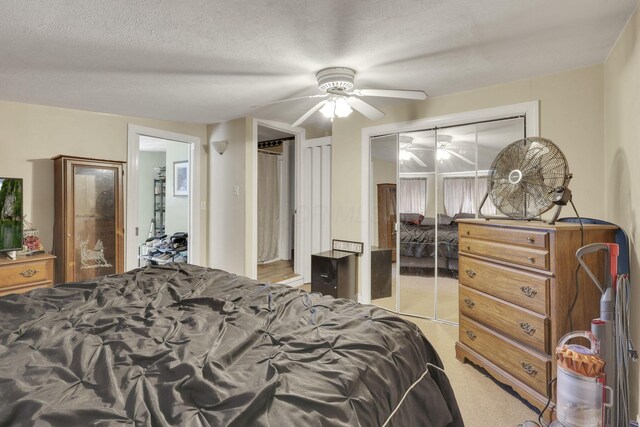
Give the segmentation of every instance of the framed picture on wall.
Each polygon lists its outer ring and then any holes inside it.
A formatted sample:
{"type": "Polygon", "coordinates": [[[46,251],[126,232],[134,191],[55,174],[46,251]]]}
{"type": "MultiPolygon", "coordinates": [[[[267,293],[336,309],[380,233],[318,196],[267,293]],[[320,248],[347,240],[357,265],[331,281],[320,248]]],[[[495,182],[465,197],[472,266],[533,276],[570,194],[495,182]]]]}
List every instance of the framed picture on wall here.
{"type": "Polygon", "coordinates": [[[182,161],[178,162],[174,162],[173,196],[188,196],[189,190],[188,186],[189,180],[188,161],[182,161]]]}

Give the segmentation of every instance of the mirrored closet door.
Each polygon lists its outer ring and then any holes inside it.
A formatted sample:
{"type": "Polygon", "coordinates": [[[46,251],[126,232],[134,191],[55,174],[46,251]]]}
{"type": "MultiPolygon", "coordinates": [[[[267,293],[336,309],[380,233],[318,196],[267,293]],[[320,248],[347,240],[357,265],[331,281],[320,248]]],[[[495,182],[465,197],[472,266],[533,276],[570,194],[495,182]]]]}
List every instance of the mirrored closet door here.
{"type": "MultiPolygon", "coordinates": [[[[487,178],[492,161],[501,150],[512,142],[525,137],[524,117],[508,118],[387,135],[371,138],[370,212],[371,216],[371,302],[383,308],[405,314],[437,319],[445,322],[458,323],[458,274],[458,245],[458,219],[478,217],[478,207],[487,189],[487,178]]],[[[492,216],[499,214],[489,199],[483,205],[482,214],[492,216]]]]}

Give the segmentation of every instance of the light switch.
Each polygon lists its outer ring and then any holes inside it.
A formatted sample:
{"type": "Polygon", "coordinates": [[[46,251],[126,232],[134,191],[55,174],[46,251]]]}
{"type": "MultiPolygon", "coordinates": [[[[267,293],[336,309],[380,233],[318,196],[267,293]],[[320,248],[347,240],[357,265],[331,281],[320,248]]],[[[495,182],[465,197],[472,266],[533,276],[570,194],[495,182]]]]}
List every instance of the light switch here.
{"type": "Polygon", "coordinates": [[[239,185],[235,185],[233,189],[233,192],[234,196],[239,196],[239,185]]]}

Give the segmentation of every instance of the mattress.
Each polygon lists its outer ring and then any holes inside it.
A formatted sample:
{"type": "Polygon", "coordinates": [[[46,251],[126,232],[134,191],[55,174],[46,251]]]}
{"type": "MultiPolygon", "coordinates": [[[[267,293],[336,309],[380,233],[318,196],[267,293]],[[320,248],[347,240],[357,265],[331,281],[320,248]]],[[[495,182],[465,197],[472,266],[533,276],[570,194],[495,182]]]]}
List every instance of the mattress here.
{"type": "Polygon", "coordinates": [[[384,310],[280,285],[267,285],[225,272],[181,263],[147,267],[91,281],[64,284],[52,289],[39,289],[23,295],[0,297],[0,425],[79,425],[204,426],[463,426],[456,400],[435,350],[416,326],[384,310]]]}
{"type": "Polygon", "coordinates": [[[436,245],[438,250],[438,256],[453,259],[458,259],[458,229],[457,224],[447,225],[439,225],[437,235],[437,243],[435,226],[431,225],[418,225],[407,223],[401,223],[400,234],[400,250],[401,256],[420,258],[430,258],[434,256],[436,245]]]}

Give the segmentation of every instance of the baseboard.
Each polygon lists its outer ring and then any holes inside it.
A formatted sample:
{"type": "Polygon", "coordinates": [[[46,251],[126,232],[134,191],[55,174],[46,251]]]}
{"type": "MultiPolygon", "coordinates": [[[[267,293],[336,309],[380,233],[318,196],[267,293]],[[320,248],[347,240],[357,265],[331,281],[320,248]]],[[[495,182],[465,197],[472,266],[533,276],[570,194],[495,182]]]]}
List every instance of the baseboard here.
{"type": "Polygon", "coordinates": [[[276,283],[287,285],[293,287],[298,287],[303,285],[304,281],[302,276],[298,275],[278,282],[276,283]]]}

